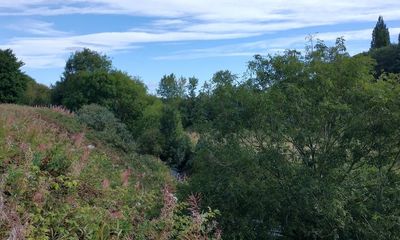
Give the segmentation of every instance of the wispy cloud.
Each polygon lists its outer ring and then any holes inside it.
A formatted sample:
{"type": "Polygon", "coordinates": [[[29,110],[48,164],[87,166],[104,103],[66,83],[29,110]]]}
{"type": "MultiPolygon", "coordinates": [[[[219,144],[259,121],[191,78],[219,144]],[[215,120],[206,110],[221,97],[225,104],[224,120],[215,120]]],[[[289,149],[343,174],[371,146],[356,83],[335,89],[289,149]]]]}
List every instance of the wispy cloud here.
{"type": "MultiPolygon", "coordinates": [[[[143,43],[156,42],[174,42],[198,40],[217,40],[245,38],[309,27],[333,25],[337,24],[368,21],[376,21],[378,15],[384,15],[385,20],[400,20],[400,0],[351,0],[329,0],[325,1],[307,0],[288,1],[260,0],[235,1],[231,0],[193,0],[188,1],[178,0],[66,0],[18,0],[0,1],[0,16],[23,16],[33,18],[47,16],[70,15],[98,15],[109,14],[152,17],[150,22],[119,32],[97,32],[90,34],[72,35],[56,29],[52,23],[36,21],[14,25],[14,30],[24,31],[32,35],[28,37],[8,39],[0,48],[12,48],[26,62],[27,66],[32,68],[59,67],[63,65],[66,57],[72,51],[86,47],[107,53],[126,50],[137,47],[143,43]]],[[[198,49],[161,56],[157,59],[199,58],[214,56],[235,56],[250,55],[263,51],[272,51],[304,45],[304,36],[285,38],[277,38],[255,43],[254,42],[206,49],[198,49]]],[[[370,29],[361,31],[322,33],[318,36],[323,39],[332,39],[344,35],[348,40],[361,39],[365,40],[370,38],[370,29]]]]}
{"type": "Polygon", "coordinates": [[[29,33],[33,35],[52,36],[61,36],[69,34],[68,32],[57,30],[54,25],[54,23],[36,20],[34,19],[26,19],[19,21],[12,24],[9,24],[5,27],[8,29],[21,32],[29,33]]]}
{"type": "Polygon", "coordinates": [[[105,32],[101,33],[61,37],[40,37],[18,38],[11,39],[7,44],[0,45],[0,48],[12,48],[30,68],[62,67],[65,59],[71,52],[84,48],[90,48],[97,51],[108,53],[125,50],[138,47],[138,44],[144,43],[159,42],[192,41],[190,40],[209,40],[228,39],[252,36],[252,34],[244,33],[225,33],[217,34],[197,32],[165,32],[161,33],[143,32],[105,32]]]}
{"type": "MultiPolygon", "coordinates": [[[[305,35],[298,35],[296,36],[280,38],[274,38],[262,41],[244,42],[246,43],[224,45],[215,47],[205,48],[199,48],[188,50],[175,52],[169,55],[164,55],[153,58],[156,60],[171,60],[196,59],[214,57],[239,56],[252,56],[256,54],[272,54],[285,51],[287,49],[295,49],[302,50],[307,42],[305,35]]],[[[351,31],[331,32],[317,33],[313,34],[313,38],[322,40],[329,43],[335,41],[338,37],[342,37],[347,41],[355,41],[370,40],[372,29],[364,29],[362,30],[351,31]]],[[[400,28],[391,28],[389,32],[396,33],[400,32],[400,28]]],[[[350,54],[357,53],[363,49],[351,49],[350,54]]],[[[392,39],[398,36],[395,34],[391,35],[392,39]]]]}

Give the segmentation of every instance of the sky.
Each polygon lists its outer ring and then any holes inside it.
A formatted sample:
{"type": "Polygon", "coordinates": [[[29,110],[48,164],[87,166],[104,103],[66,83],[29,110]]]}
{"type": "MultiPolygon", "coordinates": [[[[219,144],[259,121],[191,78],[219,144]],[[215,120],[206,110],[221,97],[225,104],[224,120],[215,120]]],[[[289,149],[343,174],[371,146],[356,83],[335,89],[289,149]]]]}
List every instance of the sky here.
{"type": "Polygon", "coordinates": [[[125,71],[131,75],[140,77],[148,87],[150,92],[155,92],[162,75],[174,73],[178,76],[188,77],[195,76],[202,82],[210,79],[217,70],[229,70],[240,76],[246,71],[246,64],[256,54],[274,54],[282,52],[286,49],[304,49],[307,42],[306,37],[311,35],[331,45],[337,37],[344,37],[350,55],[369,50],[372,30],[375,25],[379,15],[383,16],[391,34],[391,41],[397,43],[400,27],[400,0],[327,0],[323,1],[307,0],[167,0],[0,0],[0,49],[11,48],[25,64],[23,70],[37,81],[49,86],[59,80],[68,57],[74,52],[86,48],[98,51],[111,57],[115,68],[125,71]]]}

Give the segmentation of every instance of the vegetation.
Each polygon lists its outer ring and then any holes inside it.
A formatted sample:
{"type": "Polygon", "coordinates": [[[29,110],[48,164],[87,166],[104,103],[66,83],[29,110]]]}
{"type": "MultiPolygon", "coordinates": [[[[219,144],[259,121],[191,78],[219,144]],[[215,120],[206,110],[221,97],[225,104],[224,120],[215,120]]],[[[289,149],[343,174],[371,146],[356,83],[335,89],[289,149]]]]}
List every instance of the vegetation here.
{"type": "MultiPolygon", "coordinates": [[[[199,208],[199,200],[192,196],[187,202],[177,201],[173,194],[174,183],[166,166],[152,157],[139,155],[132,152],[124,154],[107,144],[108,137],[101,134],[104,130],[88,130],[80,124],[75,116],[62,109],[31,108],[12,105],[0,105],[0,185],[0,239],[8,239],[162,239],[184,239],[219,238],[219,232],[214,221],[217,212],[209,210],[203,212],[199,208]]],[[[96,105],[82,109],[81,120],[89,116],[90,109],[96,109],[96,105]]]]}
{"type": "Polygon", "coordinates": [[[396,73],[396,74],[400,73],[400,45],[391,44],[391,45],[370,51],[370,54],[373,59],[376,60],[375,71],[375,76],[378,77],[385,73],[396,73]]]}
{"type": "Polygon", "coordinates": [[[384,21],[382,16],[379,16],[378,21],[374,29],[372,34],[371,49],[374,49],[384,47],[390,45],[390,36],[389,31],[384,21]]]}
{"type": "Polygon", "coordinates": [[[0,53],[0,101],[31,105],[54,105],[48,108],[0,104],[0,238],[22,239],[232,239],[400,239],[400,127],[400,47],[390,43],[389,33],[383,19],[379,16],[369,51],[350,57],[343,38],[338,38],[332,47],[320,40],[312,41],[303,52],[290,50],[274,55],[256,55],[248,62],[247,71],[241,77],[228,70],[218,71],[198,90],[199,80],[195,77],[185,78],[170,74],[161,79],[156,96],[151,95],[140,80],[114,68],[110,59],[106,55],[87,49],[73,53],[67,62],[61,79],[51,88],[38,84],[20,71],[21,64],[9,49],[0,53]]]}
{"type": "Polygon", "coordinates": [[[28,80],[25,74],[24,75],[20,68],[23,66],[23,62],[19,61],[15,55],[10,49],[2,50],[0,48],[0,103],[16,103],[20,98],[23,94],[26,89],[28,80]]]}
{"type": "Polygon", "coordinates": [[[51,105],[51,89],[48,87],[42,84],[37,83],[32,79],[28,76],[26,76],[28,80],[27,83],[26,89],[22,96],[20,98],[18,102],[18,103],[31,106],[47,106],[51,105]]]}
{"type": "Polygon", "coordinates": [[[205,134],[198,146],[189,183],[182,190],[200,192],[204,197],[205,203],[220,210],[222,214],[220,220],[224,230],[224,236],[229,239],[253,239],[270,238],[297,239],[398,239],[399,213],[397,196],[400,192],[399,181],[399,152],[398,141],[400,132],[390,127],[400,124],[399,106],[400,86],[396,79],[389,77],[376,81],[370,73],[373,69],[372,61],[367,57],[352,58],[346,53],[342,40],[338,39],[336,46],[329,48],[320,42],[305,57],[298,52],[288,51],[283,55],[262,57],[257,55],[249,65],[250,80],[234,85],[229,80],[222,92],[217,86],[211,94],[211,101],[225,104],[218,109],[220,117],[205,134]]]}

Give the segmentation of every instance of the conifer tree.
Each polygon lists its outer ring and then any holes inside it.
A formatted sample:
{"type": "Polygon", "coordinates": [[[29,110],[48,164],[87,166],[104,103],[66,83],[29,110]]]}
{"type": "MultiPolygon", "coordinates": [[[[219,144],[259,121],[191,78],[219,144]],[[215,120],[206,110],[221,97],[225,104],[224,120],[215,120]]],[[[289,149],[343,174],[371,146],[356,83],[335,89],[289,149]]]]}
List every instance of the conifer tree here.
{"type": "Polygon", "coordinates": [[[374,29],[372,34],[371,49],[374,49],[384,47],[390,45],[390,38],[389,31],[384,21],[382,16],[379,16],[378,21],[374,29]]]}

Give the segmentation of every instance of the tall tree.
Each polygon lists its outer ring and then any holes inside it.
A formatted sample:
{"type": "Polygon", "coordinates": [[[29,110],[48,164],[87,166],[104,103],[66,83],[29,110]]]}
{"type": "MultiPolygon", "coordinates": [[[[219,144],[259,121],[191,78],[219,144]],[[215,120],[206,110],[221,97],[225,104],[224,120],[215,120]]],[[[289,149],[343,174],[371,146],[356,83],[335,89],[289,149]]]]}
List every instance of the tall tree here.
{"type": "Polygon", "coordinates": [[[163,149],[160,158],[171,166],[177,168],[182,168],[188,160],[191,154],[191,150],[190,141],[184,132],[179,111],[173,106],[165,105],[163,109],[162,114],[160,121],[160,131],[163,136],[164,140],[163,149]]]}
{"type": "Polygon", "coordinates": [[[185,100],[181,103],[180,109],[182,114],[182,122],[185,128],[191,126],[193,123],[196,117],[196,95],[196,91],[198,83],[199,80],[195,77],[191,77],[189,78],[188,79],[187,92],[185,100]]]}
{"type": "Polygon", "coordinates": [[[192,99],[194,99],[196,96],[196,89],[199,81],[196,77],[192,77],[188,79],[188,84],[187,88],[188,92],[188,97],[192,99]]]}
{"type": "Polygon", "coordinates": [[[25,91],[28,80],[27,76],[23,73],[20,68],[25,64],[21,60],[20,62],[10,48],[5,50],[0,50],[0,103],[16,103],[25,91]]]}
{"type": "Polygon", "coordinates": [[[67,62],[63,76],[53,89],[53,103],[62,105],[74,111],[79,110],[83,105],[96,104],[107,107],[134,133],[136,126],[135,121],[142,116],[142,112],[149,102],[149,97],[145,86],[139,79],[129,76],[127,73],[113,69],[111,60],[106,56],[94,51],[87,49],[82,50],[84,51],[76,52],[71,56],[67,62]]]}
{"type": "Polygon", "coordinates": [[[159,84],[159,86],[157,90],[157,94],[161,96],[163,99],[168,100],[180,98],[184,98],[186,79],[184,78],[179,78],[179,79],[173,74],[169,74],[171,75],[164,75],[161,80],[159,84]]]}
{"type": "Polygon", "coordinates": [[[86,48],[81,51],[78,51],[71,55],[67,62],[64,70],[65,70],[63,74],[65,78],[72,74],[75,74],[79,72],[92,72],[90,73],[101,71],[106,72],[110,72],[112,69],[112,63],[109,57],[101,54],[95,51],[86,48]]]}
{"type": "Polygon", "coordinates": [[[379,16],[378,20],[372,34],[371,49],[374,49],[384,47],[390,45],[390,36],[389,31],[384,21],[382,16],[379,16]]]}

